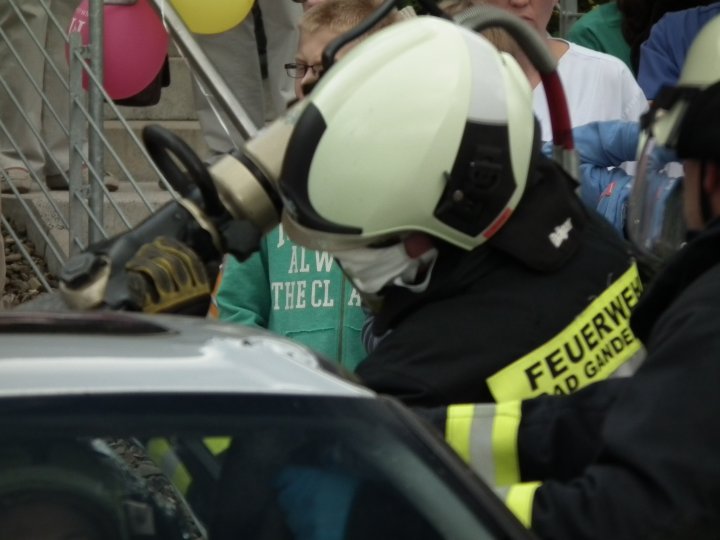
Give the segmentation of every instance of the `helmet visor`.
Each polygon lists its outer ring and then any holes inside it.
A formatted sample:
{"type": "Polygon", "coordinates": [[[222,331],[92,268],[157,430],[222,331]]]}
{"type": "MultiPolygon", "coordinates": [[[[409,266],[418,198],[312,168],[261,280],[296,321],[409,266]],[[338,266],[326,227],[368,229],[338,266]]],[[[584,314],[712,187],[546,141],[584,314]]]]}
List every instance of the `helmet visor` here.
{"type": "Polygon", "coordinates": [[[685,241],[686,227],[683,215],[682,192],[684,171],[682,163],[673,150],[658,143],[653,136],[647,138],[638,162],[636,174],[629,201],[627,231],[630,239],[640,252],[656,262],[660,262],[678,250],[685,241]]]}

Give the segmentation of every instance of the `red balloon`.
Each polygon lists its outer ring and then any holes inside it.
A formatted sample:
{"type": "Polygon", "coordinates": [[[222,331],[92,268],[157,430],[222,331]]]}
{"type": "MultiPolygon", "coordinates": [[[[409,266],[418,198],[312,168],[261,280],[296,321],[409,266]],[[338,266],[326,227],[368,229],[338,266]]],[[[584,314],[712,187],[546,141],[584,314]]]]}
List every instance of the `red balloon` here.
{"type": "MultiPolygon", "coordinates": [[[[109,96],[115,100],[123,99],[136,95],[150,84],[160,72],[168,51],[169,37],[161,19],[157,13],[149,4],[147,0],[139,0],[133,5],[104,5],[103,55],[104,67],[104,87],[109,96]]],[[[84,44],[89,43],[89,21],[88,0],[82,0],[76,9],[67,32],[80,32],[84,44]]],[[[89,84],[89,77],[84,75],[83,85],[86,90],[89,84]]]]}

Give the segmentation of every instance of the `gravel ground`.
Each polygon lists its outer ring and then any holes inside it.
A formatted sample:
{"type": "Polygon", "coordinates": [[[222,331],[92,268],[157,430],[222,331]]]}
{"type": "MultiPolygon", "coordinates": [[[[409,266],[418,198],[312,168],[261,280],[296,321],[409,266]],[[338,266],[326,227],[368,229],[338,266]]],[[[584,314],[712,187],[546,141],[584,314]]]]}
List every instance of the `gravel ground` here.
{"type": "MultiPolygon", "coordinates": [[[[41,282],[36,276],[35,272],[18,248],[15,241],[10,235],[4,234],[4,241],[6,265],[6,283],[1,300],[3,309],[9,309],[33,299],[45,291],[41,282]]],[[[34,246],[24,237],[20,235],[20,240],[27,251],[52,288],[57,288],[57,279],[48,273],[46,263],[35,252],[34,246]]]]}

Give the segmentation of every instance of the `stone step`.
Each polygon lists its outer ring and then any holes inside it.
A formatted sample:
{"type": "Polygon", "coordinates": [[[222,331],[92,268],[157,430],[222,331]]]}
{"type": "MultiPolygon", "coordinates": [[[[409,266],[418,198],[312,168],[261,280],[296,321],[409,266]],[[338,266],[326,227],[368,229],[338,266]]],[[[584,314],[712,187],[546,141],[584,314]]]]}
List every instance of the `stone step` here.
{"type": "MultiPolygon", "coordinates": [[[[162,90],[161,98],[158,104],[150,107],[118,107],[118,111],[127,122],[135,135],[141,141],[141,131],[147,124],[158,124],[174,132],[186,142],[201,156],[207,155],[208,151],[197,118],[192,88],[192,75],[188,65],[173,46],[170,50],[170,61],[171,84],[162,90]]],[[[129,134],[110,106],[106,104],[104,125],[105,135],[117,154],[120,160],[136,181],[155,182],[158,177],[142,150],[129,134]]],[[[126,180],[127,176],[109,151],[106,151],[105,158],[106,171],[122,181],[126,180]]]]}
{"type": "MultiPolygon", "coordinates": [[[[137,181],[156,181],[158,177],[148,159],[143,153],[141,148],[132,138],[119,120],[107,120],[104,125],[105,135],[120,159],[137,181]]],[[[186,142],[202,159],[209,151],[203,137],[199,122],[190,120],[164,120],[160,121],[138,120],[127,121],[131,129],[140,142],[142,141],[141,134],[144,127],[150,124],[157,124],[173,132],[186,142]]],[[[105,153],[105,167],[107,172],[117,177],[121,182],[127,178],[118,163],[112,156],[109,151],[105,153]]]]}
{"type": "MultiPolygon", "coordinates": [[[[52,274],[57,276],[70,252],[71,239],[68,227],[69,195],[67,191],[48,191],[47,195],[41,191],[22,195],[19,199],[11,195],[2,195],[2,207],[4,216],[18,229],[27,233],[28,238],[34,245],[38,254],[44,257],[52,274]]],[[[112,204],[106,197],[102,209],[104,229],[108,236],[116,235],[139,223],[156,209],[170,201],[173,197],[170,193],[159,188],[157,182],[140,182],[138,186],[150,208],[142,202],[140,196],[128,182],[121,183],[119,191],[111,193],[112,204]],[[121,218],[118,209],[126,219],[121,218]]],[[[87,240],[87,227],[89,220],[83,210],[82,226],[76,237],[81,238],[84,244],[87,240]]]]}

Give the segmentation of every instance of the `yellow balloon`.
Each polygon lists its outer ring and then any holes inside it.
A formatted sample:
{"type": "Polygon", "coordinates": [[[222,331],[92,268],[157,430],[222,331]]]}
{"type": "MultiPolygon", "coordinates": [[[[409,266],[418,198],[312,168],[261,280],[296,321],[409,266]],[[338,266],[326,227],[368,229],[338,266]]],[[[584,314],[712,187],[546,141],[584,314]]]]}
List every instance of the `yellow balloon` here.
{"type": "Polygon", "coordinates": [[[173,6],[191,32],[202,34],[216,34],[224,32],[241,23],[250,12],[255,0],[170,0],[173,6]]]}

